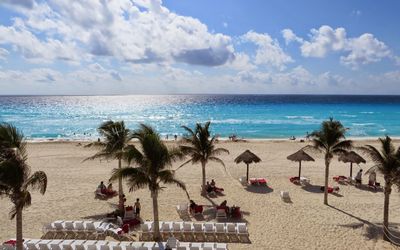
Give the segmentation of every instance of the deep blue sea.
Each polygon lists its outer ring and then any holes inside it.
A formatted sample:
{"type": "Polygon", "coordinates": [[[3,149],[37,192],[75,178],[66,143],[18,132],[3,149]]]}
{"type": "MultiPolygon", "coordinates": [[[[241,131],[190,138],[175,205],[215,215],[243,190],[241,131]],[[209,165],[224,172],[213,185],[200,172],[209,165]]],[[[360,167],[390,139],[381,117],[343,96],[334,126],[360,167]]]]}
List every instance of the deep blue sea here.
{"type": "Polygon", "coordinates": [[[193,127],[196,122],[205,122],[210,120],[212,133],[225,137],[234,134],[244,138],[287,138],[291,136],[304,137],[306,133],[318,129],[322,121],[332,117],[341,121],[348,130],[347,137],[377,137],[387,134],[391,136],[400,136],[400,96],[339,96],[307,95],[154,95],[136,96],[0,96],[0,122],[10,122],[19,127],[29,139],[92,139],[98,136],[96,129],[101,122],[108,120],[124,120],[129,128],[135,129],[140,122],[152,125],[164,136],[183,135],[182,125],[193,127]]]}

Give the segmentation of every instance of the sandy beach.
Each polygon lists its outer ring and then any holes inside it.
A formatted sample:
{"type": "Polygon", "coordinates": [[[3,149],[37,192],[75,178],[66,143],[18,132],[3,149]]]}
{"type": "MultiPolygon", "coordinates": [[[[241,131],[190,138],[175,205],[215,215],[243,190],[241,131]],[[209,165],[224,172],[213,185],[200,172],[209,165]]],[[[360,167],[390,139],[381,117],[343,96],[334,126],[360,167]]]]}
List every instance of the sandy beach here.
{"type": "MultiPolygon", "coordinates": [[[[216,179],[217,185],[225,189],[224,196],[209,199],[200,196],[201,170],[199,165],[186,165],[177,172],[177,177],[186,183],[190,196],[196,203],[211,206],[218,204],[226,199],[229,206],[235,205],[240,206],[249,229],[251,244],[228,243],[229,249],[395,249],[395,247],[381,239],[381,229],[383,214],[383,192],[373,192],[367,188],[357,188],[351,185],[338,185],[331,180],[334,175],[349,175],[349,164],[338,162],[336,158],[332,161],[330,175],[330,184],[340,186],[339,195],[329,195],[330,206],[323,205],[323,195],[317,187],[323,185],[324,173],[323,157],[317,153],[310,153],[317,161],[303,163],[302,175],[311,178],[311,185],[307,187],[296,186],[288,181],[289,177],[298,175],[298,163],[289,161],[285,158],[307,144],[296,141],[281,141],[222,142],[218,145],[230,150],[230,155],[221,156],[226,165],[226,171],[222,166],[215,163],[209,163],[207,167],[207,179],[216,179]],[[255,187],[243,187],[237,179],[246,174],[245,164],[234,164],[234,158],[247,149],[249,149],[262,159],[261,163],[250,166],[250,177],[264,177],[268,179],[269,188],[255,187]],[[286,203],[281,200],[279,194],[281,190],[289,191],[292,203],[286,203]]],[[[67,220],[90,219],[113,210],[113,205],[117,203],[117,198],[107,201],[95,200],[93,192],[101,180],[107,181],[113,168],[117,166],[117,162],[97,161],[81,161],[95,153],[94,149],[84,148],[76,142],[50,142],[46,143],[30,143],[28,147],[29,162],[33,170],[42,170],[46,172],[49,180],[47,192],[44,196],[34,193],[32,206],[25,210],[23,214],[24,238],[40,238],[43,224],[59,219],[67,220]]],[[[175,209],[176,205],[187,201],[186,193],[173,186],[169,186],[159,197],[160,220],[169,221],[181,221],[175,209]]],[[[1,199],[0,236],[1,241],[15,237],[15,220],[9,220],[8,215],[12,203],[7,199],[1,199]]],[[[140,190],[127,194],[127,204],[132,204],[136,198],[140,198],[142,205],[142,219],[152,220],[152,210],[149,190],[140,190]]],[[[390,199],[390,220],[392,228],[398,228],[400,220],[400,198],[395,187],[390,199]]],[[[356,145],[371,144],[378,147],[377,140],[357,140],[356,145]]],[[[372,162],[360,166],[365,170],[372,166],[372,162]]],[[[353,176],[359,170],[359,166],[353,166],[353,176]]],[[[214,220],[216,218],[205,216],[204,220],[214,220]]],[[[383,183],[382,176],[378,176],[378,182],[383,183]]],[[[367,182],[368,177],[364,176],[363,183],[367,182]]],[[[173,168],[180,166],[179,161],[173,168]]],[[[395,145],[399,146],[399,141],[395,141],[395,145]]],[[[167,142],[172,146],[176,142],[167,142]]]]}

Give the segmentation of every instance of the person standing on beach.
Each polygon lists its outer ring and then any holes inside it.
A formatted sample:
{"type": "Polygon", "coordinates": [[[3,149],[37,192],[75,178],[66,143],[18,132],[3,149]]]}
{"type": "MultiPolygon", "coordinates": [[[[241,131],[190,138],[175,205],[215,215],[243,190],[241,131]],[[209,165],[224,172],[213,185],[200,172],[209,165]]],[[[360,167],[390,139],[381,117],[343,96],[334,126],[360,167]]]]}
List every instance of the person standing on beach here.
{"type": "Polygon", "coordinates": [[[139,198],[137,198],[135,203],[134,206],[135,212],[137,217],[141,216],[140,215],[141,205],[139,201],[139,198]]]}
{"type": "Polygon", "coordinates": [[[175,133],[174,138],[176,142],[177,139],[177,135],[175,133]]]}

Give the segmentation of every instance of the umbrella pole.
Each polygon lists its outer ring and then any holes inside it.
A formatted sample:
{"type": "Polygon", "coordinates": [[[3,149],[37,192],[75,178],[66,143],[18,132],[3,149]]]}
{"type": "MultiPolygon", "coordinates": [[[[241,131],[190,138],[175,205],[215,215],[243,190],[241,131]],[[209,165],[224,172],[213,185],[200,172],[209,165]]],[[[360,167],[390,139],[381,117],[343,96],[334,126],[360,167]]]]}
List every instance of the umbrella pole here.
{"type": "Polygon", "coordinates": [[[246,179],[248,183],[249,177],[249,165],[250,164],[246,163],[247,167],[247,172],[246,179]]]}
{"type": "Polygon", "coordinates": [[[352,177],[352,161],[350,164],[350,177],[352,177]]]}
{"type": "Polygon", "coordinates": [[[299,180],[301,176],[301,161],[299,161],[299,180]]]}

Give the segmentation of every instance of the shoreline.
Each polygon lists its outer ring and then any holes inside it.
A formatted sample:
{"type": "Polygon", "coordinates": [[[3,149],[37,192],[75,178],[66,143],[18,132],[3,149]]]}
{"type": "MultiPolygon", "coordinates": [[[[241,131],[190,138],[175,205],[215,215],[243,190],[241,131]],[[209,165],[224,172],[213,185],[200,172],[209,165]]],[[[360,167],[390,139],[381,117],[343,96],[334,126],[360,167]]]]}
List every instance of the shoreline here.
{"type": "MultiPolygon", "coordinates": [[[[238,141],[233,141],[226,137],[222,137],[217,139],[222,142],[237,142],[235,143],[244,142],[295,142],[304,143],[312,141],[308,140],[303,137],[296,138],[294,141],[288,138],[239,138],[238,141]],[[305,141],[299,141],[303,139],[305,141]]],[[[37,138],[39,139],[29,139],[25,142],[33,144],[39,143],[88,143],[98,141],[95,139],[55,139],[51,138],[47,139],[37,138]]],[[[359,142],[360,141],[376,141],[380,138],[384,137],[385,135],[377,137],[370,136],[372,137],[347,137],[346,139],[359,142]]],[[[180,136],[178,140],[170,139],[166,140],[162,138],[162,141],[167,142],[180,142],[180,136]]],[[[390,136],[394,142],[400,141],[400,136],[390,136]]],[[[135,142],[134,138],[132,141],[135,142]]]]}

